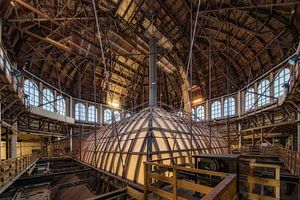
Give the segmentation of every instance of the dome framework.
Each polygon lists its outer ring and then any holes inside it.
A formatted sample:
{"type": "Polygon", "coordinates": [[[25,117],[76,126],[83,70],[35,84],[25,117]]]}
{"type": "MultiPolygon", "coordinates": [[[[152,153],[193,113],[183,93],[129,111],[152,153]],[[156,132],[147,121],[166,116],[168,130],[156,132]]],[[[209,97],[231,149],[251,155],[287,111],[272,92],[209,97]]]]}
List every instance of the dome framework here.
{"type": "Polygon", "coordinates": [[[83,143],[81,153],[81,157],[83,161],[92,165],[100,169],[119,176],[133,182],[143,184],[144,178],[143,162],[149,158],[149,148],[147,148],[149,128],[149,118],[152,117],[152,135],[151,140],[152,145],[151,152],[152,150],[151,160],[165,159],[169,160],[164,164],[173,164],[175,157],[187,157],[188,162],[192,164],[192,155],[204,153],[228,153],[228,145],[224,138],[218,133],[212,130],[211,133],[206,125],[190,121],[178,116],[177,114],[168,112],[161,108],[146,108],[135,114],[130,117],[124,119],[115,125],[111,125],[104,127],[95,134],[91,134],[83,143]]]}

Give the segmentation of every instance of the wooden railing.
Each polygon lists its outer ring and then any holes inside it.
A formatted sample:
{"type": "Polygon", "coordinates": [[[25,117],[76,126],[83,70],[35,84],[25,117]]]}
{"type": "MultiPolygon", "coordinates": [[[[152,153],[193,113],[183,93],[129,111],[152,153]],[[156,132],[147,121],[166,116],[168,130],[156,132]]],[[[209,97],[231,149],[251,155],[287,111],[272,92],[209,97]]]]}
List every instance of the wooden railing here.
{"type": "Polygon", "coordinates": [[[250,166],[249,170],[250,169],[248,177],[247,176],[249,186],[248,197],[249,200],[266,199],[279,200],[280,198],[280,166],[278,165],[268,164],[256,163],[250,162],[249,164],[250,166]],[[254,172],[255,168],[274,169],[275,171],[275,176],[274,178],[270,178],[258,177],[254,176],[254,172]],[[266,186],[273,187],[274,189],[274,197],[265,195],[264,192],[264,187],[266,186]],[[260,194],[256,193],[254,193],[255,185],[260,185],[260,194]]]}
{"type": "MultiPolygon", "coordinates": [[[[258,151],[259,149],[259,154],[263,155],[278,156],[280,160],[284,162],[285,167],[291,171],[294,175],[297,175],[300,179],[300,153],[295,151],[294,151],[284,148],[276,146],[270,146],[268,147],[257,147],[258,151]]],[[[251,148],[247,147],[249,148],[245,148],[237,149],[236,151],[240,153],[250,153],[251,155],[251,148]]]]}
{"type": "Polygon", "coordinates": [[[5,161],[0,161],[0,189],[8,183],[12,181],[14,177],[15,177],[22,172],[29,166],[34,162],[36,161],[38,157],[34,154],[30,155],[27,155],[13,159],[3,160],[5,161]]]}
{"type": "Polygon", "coordinates": [[[293,174],[298,176],[300,179],[300,153],[298,152],[283,148],[279,148],[279,147],[274,149],[275,153],[275,154],[272,155],[278,155],[280,159],[284,162],[285,167],[289,169],[293,174]]]}
{"type": "MultiPolygon", "coordinates": [[[[144,162],[144,199],[148,199],[148,193],[150,192],[161,197],[165,199],[173,200],[182,199],[186,199],[178,194],[178,189],[181,188],[189,191],[193,193],[200,193],[201,195],[205,195],[205,200],[220,199],[234,199],[237,195],[237,179],[235,174],[231,174],[220,172],[198,169],[190,168],[181,166],[160,164],[161,163],[148,162],[144,162]],[[178,178],[178,173],[183,174],[189,174],[195,177],[202,175],[206,176],[210,179],[213,177],[219,179],[220,182],[217,185],[211,186],[200,184],[195,181],[188,179],[178,178]],[[172,186],[172,192],[167,191],[155,186],[155,184],[160,182],[172,186]]],[[[196,177],[195,180],[199,180],[196,177]]]]}

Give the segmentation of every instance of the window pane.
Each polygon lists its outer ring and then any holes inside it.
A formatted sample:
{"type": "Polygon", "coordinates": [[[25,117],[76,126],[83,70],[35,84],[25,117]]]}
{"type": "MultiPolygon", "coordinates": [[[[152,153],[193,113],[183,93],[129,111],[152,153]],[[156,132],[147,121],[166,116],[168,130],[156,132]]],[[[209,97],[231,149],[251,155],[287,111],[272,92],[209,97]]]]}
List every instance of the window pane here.
{"type": "Polygon", "coordinates": [[[246,96],[245,101],[245,109],[246,111],[250,110],[254,108],[255,98],[254,94],[254,90],[253,88],[249,88],[246,93],[245,96],[246,96]]]}
{"type": "Polygon", "coordinates": [[[112,114],[110,109],[105,109],[104,112],[104,123],[111,124],[112,120],[112,114]]]}
{"type": "Polygon", "coordinates": [[[230,116],[235,115],[235,99],[232,97],[228,97],[230,98],[226,98],[224,102],[224,116],[230,116]]]}
{"type": "Polygon", "coordinates": [[[28,98],[26,98],[29,104],[34,106],[38,106],[39,104],[39,93],[37,85],[33,81],[26,79],[24,82],[24,92],[27,97],[28,98]]]}
{"type": "Polygon", "coordinates": [[[57,113],[61,115],[66,115],[66,104],[65,99],[61,96],[57,96],[57,113]]]}
{"type": "Polygon", "coordinates": [[[86,110],[84,109],[86,109],[84,104],[80,103],[76,103],[75,108],[75,119],[78,120],[85,121],[86,110]]]}
{"type": "Polygon", "coordinates": [[[43,109],[53,112],[54,112],[54,96],[51,90],[47,88],[43,90],[43,109]]]}
{"type": "Polygon", "coordinates": [[[91,122],[97,122],[97,110],[95,106],[89,106],[88,109],[88,121],[91,122]]]}
{"type": "Polygon", "coordinates": [[[115,121],[120,121],[121,119],[120,112],[118,111],[114,111],[114,115],[115,121]]]}
{"type": "Polygon", "coordinates": [[[276,76],[274,80],[274,97],[278,97],[283,95],[284,93],[284,85],[288,83],[289,83],[290,76],[290,72],[289,68],[286,68],[284,69],[280,72],[276,76]]]}
{"type": "Polygon", "coordinates": [[[198,107],[197,110],[197,121],[202,120],[206,119],[205,118],[205,110],[203,105],[202,105],[198,107]]]}
{"type": "Polygon", "coordinates": [[[269,80],[263,80],[263,82],[262,80],[258,86],[258,106],[261,106],[266,104],[270,102],[270,97],[269,99],[270,93],[269,80]]]}
{"type": "Polygon", "coordinates": [[[220,101],[215,101],[212,103],[211,110],[211,118],[213,119],[222,117],[221,116],[221,105],[220,101]]]}
{"type": "Polygon", "coordinates": [[[184,112],[180,111],[178,112],[178,116],[182,118],[183,117],[183,113],[184,112]]]}

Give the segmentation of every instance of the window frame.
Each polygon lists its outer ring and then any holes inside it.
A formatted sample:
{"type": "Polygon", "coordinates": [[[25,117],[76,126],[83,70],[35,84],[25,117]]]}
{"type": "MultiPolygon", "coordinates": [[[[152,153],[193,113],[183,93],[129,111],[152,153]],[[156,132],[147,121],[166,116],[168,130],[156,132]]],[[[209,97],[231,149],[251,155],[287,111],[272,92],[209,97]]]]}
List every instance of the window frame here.
{"type": "Polygon", "coordinates": [[[227,96],[224,100],[223,106],[224,110],[223,108],[224,111],[223,116],[226,117],[234,116],[236,113],[236,99],[232,96],[228,97],[227,96]]]}
{"type": "Polygon", "coordinates": [[[219,100],[215,100],[211,105],[211,119],[217,119],[222,117],[222,110],[221,101],[219,100]]]}
{"type": "Polygon", "coordinates": [[[269,103],[270,103],[270,83],[269,79],[263,79],[265,80],[261,80],[258,85],[257,90],[257,105],[259,106],[263,106],[269,103]]]}
{"type": "Polygon", "coordinates": [[[103,122],[106,124],[111,124],[112,122],[112,113],[111,109],[107,108],[104,109],[103,118],[103,122]]]}
{"type": "Polygon", "coordinates": [[[114,110],[113,112],[116,123],[117,122],[121,120],[121,112],[117,110],[114,110]]]}
{"type": "Polygon", "coordinates": [[[37,84],[33,81],[29,79],[25,79],[24,82],[24,94],[27,95],[27,99],[26,99],[29,105],[35,106],[39,106],[40,102],[39,101],[40,94],[39,96],[39,90],[37,84]]]}
{"type": "Polygon", "coordinates": [[[56,98],[56,112],[61,115],[66,116],[66,102],[65,98],[61,95],[58,95],[56,98]]]}
{"type": "Polygon", "coordinates": [[[94,123],[98,121],[97,113],[97,109],[95,105],[89,105],[88,108],[88,122],[92,122],[94,123]]]}
{"type": "Polygon", "coordinates": [[[245,108],[245,112],[252,110],[255,108],[255,95],[254,93],[255,91],[253,87],[248,88],[245,92],[245,102],[244,104],[245,108]]]}
{"type": "Polygon", "coordinates": [[[196,112],[196,120],[198,121],[205,120],[205,106],[203,105],[201,105],[197,107],[196,112]]]}
{"type": "Polygon", "coordinates": [[[86,105],[85,107],[84,103],[78,102],[75,105],[75,120],[80,121],[86,121],[86,105]]]}
{"type": "Polygon", "coordinates": [[[49,88],[44,88],[42,92],[43,96],[42,100],[43,104],[43,109],[51,112],[54,112],[54,95],[53,91],[49,88]]]}
{"type": "Polygon", "coordinates": [[[280,71],[275,75],[273,92],[274,92],[274,97],[276,98],[281,97],[284,93],[284,87],[283,87],[285,84],[290,82],[290,78],[291,74],[290,69],[287,67],[280,71]]]}

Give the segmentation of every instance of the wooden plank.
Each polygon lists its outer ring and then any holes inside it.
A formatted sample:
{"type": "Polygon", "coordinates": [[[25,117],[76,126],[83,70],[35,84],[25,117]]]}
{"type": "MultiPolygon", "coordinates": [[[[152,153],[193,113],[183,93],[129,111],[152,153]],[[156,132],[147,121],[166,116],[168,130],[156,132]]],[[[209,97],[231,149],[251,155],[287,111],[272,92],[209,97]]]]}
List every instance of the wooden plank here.
{"type": "Polygon", "coordinates": [[[174,200],[178,200],[177,187],[177,171],[175,166],[173,169],[173,178],[174,184],[172,185],[173,189],[173,198],[174,200]]]}
{"type": "Polygon", "coordinates": [[[149,162],[143,162],[147,165],[152,166],[152,165],[164,168],[169,169],[173,169],[173,166],[164,164],[149,162]]]}
{"type": "Polygon", "coordinates": [[[169,200],[173,200],[173,196],[172,193],[166,191],[152,186],[148,186],[148,190],[151,191],[156,194],[164,198],[169,200]]]}
{"type": "Polygon", "coordinates": [[[213,190],[213,187],[211,187],[203,185],[193,183],[188,181],[182,180],[177,180],[177,184],[179,188],[183,188],[199,192],[203,194],[207,194],[213,190]]]}
{"type": "Polygon", "coordinates": [[[279,199],[269,196],[265,196],[253,193],[248,193],[248,199],[251,200],[279,200],[279,199]]]}
{"type": "Polygon", "coordinates": [[[129,186],[127,186],[127,194],[131,196],[132,197],[133,197],[138,200],[144,200],[144,193],[141,192],[129,186]]]}
{"type": "Polygon", "coordinates": [[[265,178],[258,177],[248,176],[248,183],[255,184],[259,184],[268,186],[279,187],[280,185],[280,181],[275,179],[265,178]]]}
{"type": "Polygon", "coordinates": [[[275,174],[275,178],[279,183],[279,187],[278,185],[275,189],[275,197],[279,199],[280,199],[280,167],[279,169],[277,168],[276,167],[275,174]]]}
{"type": "Polygon", "coordinates": [[[159,175],[161,174],[150,172],[152,173],[149,173],[147,174],[149,178],[152,178],[166,183],[173,184],[174,184],[174,179],[172,178],[167,177],[163,175],[159,175]]]}
{"type": "Polygon", "coordinates": [[[176,169],[179,170],[183,171],[196,173],[200,174],[204,174],[214,176],[225,177],[229,174],[227,173],[220,172],[207,170],[200,169],[188,168],[180,166],[176,166],[176,169]]]}
{"type": "MultiPolygon", "coordinates": [[[[222,195],[229,196],[229,194],[231,194],[229,199],[234,199],[233,197],[237,195],[236,187],[231,187],[229,186],[236,185],[237,179],[237,175],[235,174],[229,174],[229,175],[216,186],[215,186],[211,192],[204,196],[201,200],[205,200],[220,199],[224,199],[222,195]],[[226,191],[230,191],[230,193],[224,194],[226,191]]],[[[227,200],[228,198],[227,199],[225,198],[227,200]]]]}
{"type": "Polygon", "coordinates": [[[270,164],[256,163],[250,163],[250,167],[254,167],[269,168],[273,168],[278,169],[279,168],[280,170],[280,166],[278,165],[270,164]]]}

